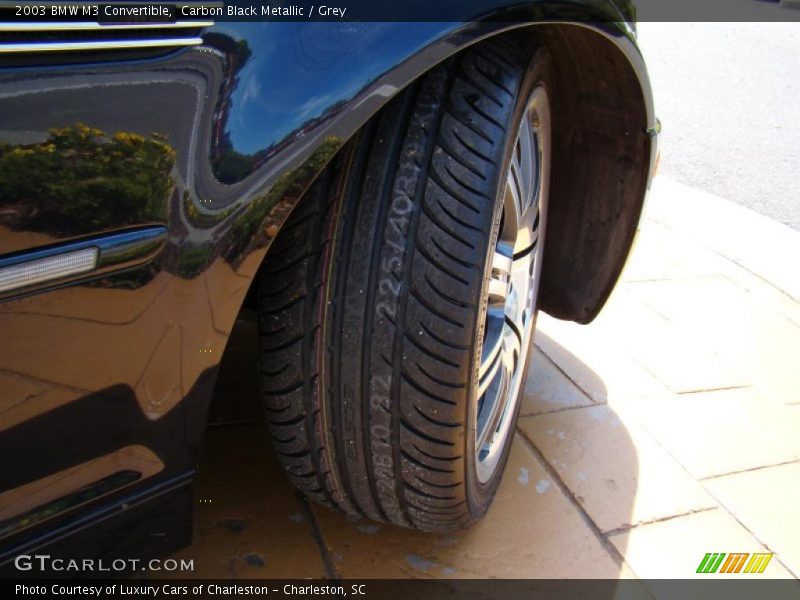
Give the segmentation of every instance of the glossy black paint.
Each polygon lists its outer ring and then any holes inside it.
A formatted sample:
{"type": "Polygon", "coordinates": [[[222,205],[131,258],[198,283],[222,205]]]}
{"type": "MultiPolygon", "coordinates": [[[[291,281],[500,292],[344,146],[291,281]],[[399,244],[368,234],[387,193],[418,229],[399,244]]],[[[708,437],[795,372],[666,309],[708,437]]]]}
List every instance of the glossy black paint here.
{"type": "MultiPolygon", "coordinates": [[[[0,540],[0,565],[18,553],[61,541],[78,553],[70,535],[101,519],[109,532],[112,514],[131,527],[127,509],[172,490],[182,499],[196,464],[216,371],[237,314],[265,253],[291,209],[323,166],[391,96],[439,61],[471,43],[522,24],[497,22],[439,23],[220,23],[206,33],[204,46],[156,60],[60,68],[0,68],[0,265],[40,252],[105,243],[103,268],[81,278],[0,298],[0,520],[12,534],[0,540]],[[69,487],[56,489],[46,478],[81,466],[84,479],[98,481],[118,470],[137,469],[142,447],[164,463],[133,482],[41,519],[22,522],[35,508],[33,489],[43,505],[71,494],[69,487]],[[116,242],[144,232],[155,236],[129,254],[116,242]]],[[[655,123],[646,75],[630,31],[623,25],[604,23],[591,27],[626,58],[639,81],[647,115],[641,131],[655,123]]],[[[151,551],[167,525],[140,521],[141,537],[151,551]]],[[[612,257],[611,275],[625,259],[626,251],[612,257]]],[[[590,2],[582,7],[583,15],[607,3],[590,2]]],[[[98,541],[91,552],[112,552],[98,541]]],[[[580,10],[570,2],[562,11],[580,10]]]]}

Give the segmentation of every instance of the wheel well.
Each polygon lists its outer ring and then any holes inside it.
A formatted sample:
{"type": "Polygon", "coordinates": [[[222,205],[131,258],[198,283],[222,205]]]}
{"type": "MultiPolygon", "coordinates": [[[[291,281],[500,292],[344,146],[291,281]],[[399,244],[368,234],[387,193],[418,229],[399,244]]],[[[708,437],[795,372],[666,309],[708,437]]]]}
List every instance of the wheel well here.
{"type": "MultiPolygon", "coordinates": [[[[541,309],[557,318],[587,323],[594,319],[608,298],[621,272],[634,239],[649,179],[652,146],[648,133],[648,93],[628,57],[611,39],[586,26],[563,24],[530,25],[530,30],[548,50],[552,60],[556,88],[551,103],[553,118],[553,138],[549,211],[539,304],[541,309]]],[[[245,308],[255,308],[255,291],[251,288],[244,303],[245,308]]]]}
{"type": "Polygon", "coordinates": [[[647,94],[632,64],[614,42],[594,30],[578,25],[535,25],[536,34],[549,51],[554,65],[555,99],[551,99],[553,118],[553,137],[550,199],[539,308],[558,318],[586,323],[591,321],[602,308],[619,276],[633,242],[649,180],[652,145],[648,133],[647,94]]]}

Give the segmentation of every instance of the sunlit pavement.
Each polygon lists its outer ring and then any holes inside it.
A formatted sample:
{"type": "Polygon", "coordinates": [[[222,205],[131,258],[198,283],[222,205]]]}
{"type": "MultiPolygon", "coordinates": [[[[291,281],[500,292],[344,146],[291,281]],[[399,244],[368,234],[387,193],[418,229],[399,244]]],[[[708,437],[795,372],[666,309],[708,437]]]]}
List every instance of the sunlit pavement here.
{"type": "Polygon", "coordinates": [[[638,41],[646,62],[653,90],[656,114],[664,125],[658,141],[662,154],[660,171],[663,175],[751,208],[800,231],[800,187],[796,185],[796,166],[800,161],[800,145],[792,134],[800,118],[800,60],[800,21],[782,23],[756,22],[643,22],[638,25],[638,41]]]}
{"type": "Polygon", "coordinates": [[[418,533],[362,519],[357,521],[300,500],[289,486],[272,453],[256,402],[255,323],[240,320],[225,360],[202,460],[196,497],[195,542],[179,556],[195,559],[195,577],[246,578],[274,577],[585,578],[692,578],[705,552],[772,552],[776,554],[760,578],[800,576],[800,314],[800,233],[736,205],[663,178],[654,185],[636,248],[619,286],[598,319],[588,326],[560,322],[542,314],[516,436],[502,484],[487,518],[472,529],[448,535],[418,533]]]}

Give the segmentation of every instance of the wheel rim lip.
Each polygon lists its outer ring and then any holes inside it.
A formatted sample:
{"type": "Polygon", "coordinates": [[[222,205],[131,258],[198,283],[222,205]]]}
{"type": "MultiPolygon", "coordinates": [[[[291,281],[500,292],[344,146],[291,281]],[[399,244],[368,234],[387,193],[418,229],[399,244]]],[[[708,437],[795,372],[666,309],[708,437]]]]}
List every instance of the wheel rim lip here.
{"type": "Polygon", "coordinates": [[[503,193],[503,211],[495,246],[489,254],[487,293],[489,297],[482,315],[484,327],[473,396],[475,402],[474,441],[476,470],[480,483],[487,483],[496,471],[512,428],[534,325],[543,249],[547,194],[546,178],[549,143],[549,108],[546,93],[538,86],[529,97],[505,177],[503,193]],[[520,192],[520,179],[527,190],[517,196],[530,194],[530,207],[534,216],[518,210],[513,241],[508,216],[509,189],[512,185],[520,192]],[[507,266],[505,259],[512,258],[512,264],[507,279],[510,285],[501,309],[499,302],[502,295],[495,292],[507,266]],[[525,143],[519,141],[527,135],[530,161],[525,158],[525,143]],[[502,353],[504,366],[496,367],[498,352],[502,353]],[[512,173],[516,163],[529,171],[512,173]],[[516,359],[510,367],[510,359],[516,351],[516,359]],[[491,374],[499,368],[499,373],[491,374]]]}

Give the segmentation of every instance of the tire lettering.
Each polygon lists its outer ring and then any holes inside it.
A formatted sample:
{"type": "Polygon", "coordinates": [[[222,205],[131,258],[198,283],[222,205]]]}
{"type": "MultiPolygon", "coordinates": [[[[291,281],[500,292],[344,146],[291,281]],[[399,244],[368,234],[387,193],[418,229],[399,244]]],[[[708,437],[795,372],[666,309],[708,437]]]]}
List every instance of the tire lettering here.
{"type": "Polygon", "coordinates": [[[381,505],[388,514],[401,518],[395,485],[393,452],[391,441],[391,426],[392,418],[390,410],[390,399],[388,394],[391,387],[392,379],[390,374],[371,376],[370,383],[370,401],[372,409],[372,423],[370,427],[371,461],[381,505]]]}
{"type": "Polygon", "coordinates": [[[384,257],[383,266],[383,271],[391,273],[396,274],[402,269],[403,261],[397,256],[388,256],[384,257]]]}
{"type": "Polygon", "coordinates": [[[379,290],[386,294],[394,297],[398,297],[400,293],[401,284],[393,280],[392,278],[386,277],[381,280],[379,284],[379,290]]]}

